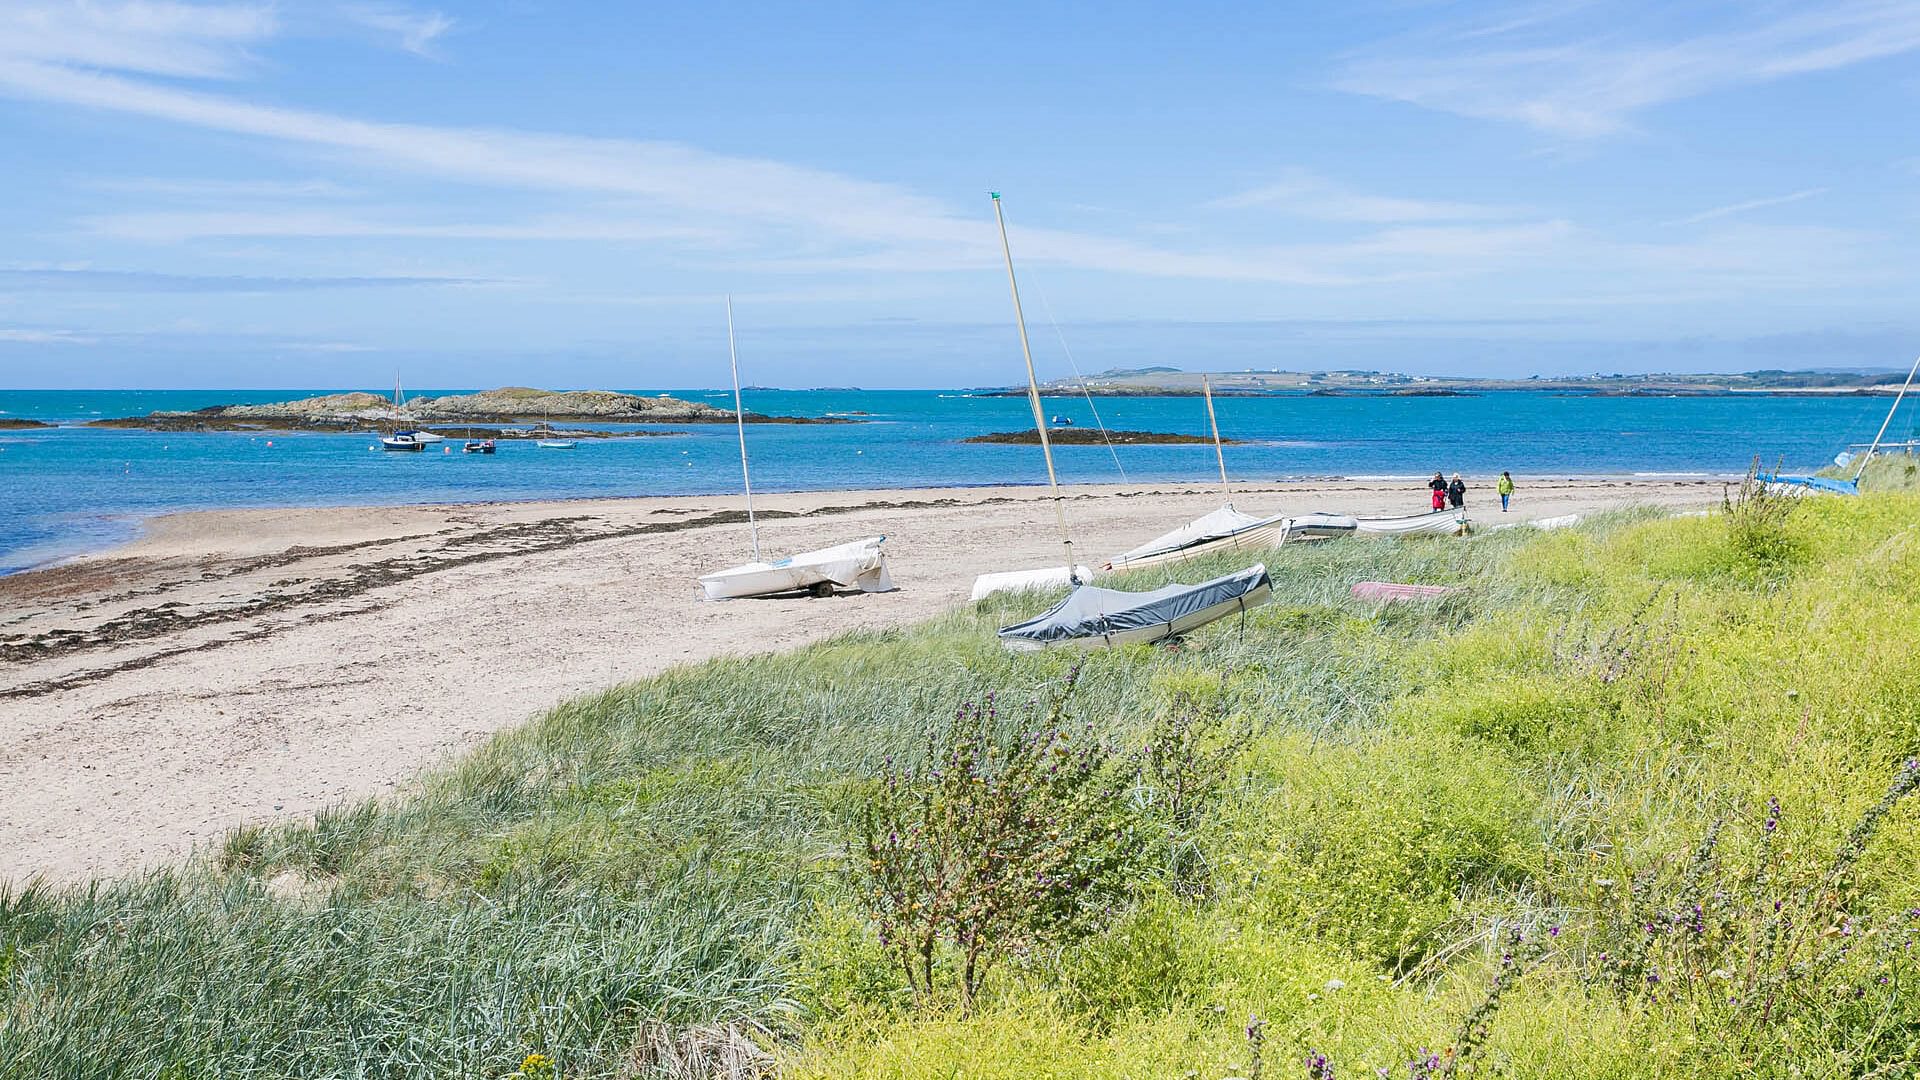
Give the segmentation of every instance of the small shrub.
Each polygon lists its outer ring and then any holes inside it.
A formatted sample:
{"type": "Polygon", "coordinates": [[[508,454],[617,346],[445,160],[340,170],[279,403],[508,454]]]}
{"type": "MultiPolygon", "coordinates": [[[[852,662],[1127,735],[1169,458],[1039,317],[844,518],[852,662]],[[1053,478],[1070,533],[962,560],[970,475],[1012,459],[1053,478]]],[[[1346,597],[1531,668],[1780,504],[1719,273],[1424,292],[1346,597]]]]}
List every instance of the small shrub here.
{"type": "Polygon", "coordinates": [[[1235,764],[1254,736],[1252,723],[1229,721],[1217,697],[1199,698],[1182,691],[1156,718],[1137,759],[1143,803],[1163,828],[1167,870],[1173,889],[1185,895],[1205,893],[1208,866],[1196,838],[1203,813],[1219,800],[1235,764]]]}
{"type": "Polygon", "coordinates": [[[1125,778],[1114,750],[1088,725],[1075,732],[1061,721],[1077,672],[1044,715],[1004,726],[993,698],[959,707],[949,722],[929,735],[924,757],[908,766],[889,763],[863,814],[861,898],[919,1001],[926,1003],[935,993],[937,960],[943,943],[959,955],[958,985],[962,1009],[970,1009],[991,966],[1010,952],[1071,940],[1119,893],[1119,873],[1136,848],[1122,800],[1125,778]]]}
{"type": "Polygon", "coordinates": [[[1799,497],[1777,492],[1759,478],[1757,460],[1735,493],[1723,497],[1723,515],[1734,554],[1754,568],[1764,572],[1778,569],[1798,560],[1805,554],[1805,545],[1792,526],[1799,504],[1799,497]]]}

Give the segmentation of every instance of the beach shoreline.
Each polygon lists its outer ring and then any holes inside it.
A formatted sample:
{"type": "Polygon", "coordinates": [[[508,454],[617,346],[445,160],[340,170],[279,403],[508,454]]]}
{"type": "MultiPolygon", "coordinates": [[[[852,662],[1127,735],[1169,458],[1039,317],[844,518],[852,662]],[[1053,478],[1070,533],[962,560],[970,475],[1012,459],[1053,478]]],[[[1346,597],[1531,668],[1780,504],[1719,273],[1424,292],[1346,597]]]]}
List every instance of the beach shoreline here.
{"type": "MultiPolygon", "coordinates": [[[[746,515],[739,495],[185,511],[150,518],[136,540],[0,579],[0,880],[70,881],[155,866],[242,824],[306,817],[337,801],[403,789],[425,770],[573,696],[713,657],[793,648],[850,630],[887,628],[930,618],[963,603],[976,574],[1057,563],[1060,544],[1046,487],[1001,486],[755,493],[762,549],[785,553],[885,533],[896,593],[710,603],[698,599],[696,575],[748,561],[746,515]]],[[[1522,475],[1514,514],[1501,515],[1488,477],[1472,478],[1467,510],[1483,525],[1640,505],[1686,510],[1719,502],[1723,478],[1608,476],[1555,479],[1522,475]]],[[[1222,492],[1205,482],[1074,485],[1064,491],[1078,549],[1093,563],[1220,506],[1222,492]]],[[[1395,479],[1235,484],[1231,498],[1242,511],[1406,514],[1425,510],[1424,483],[1395,479]]]]}

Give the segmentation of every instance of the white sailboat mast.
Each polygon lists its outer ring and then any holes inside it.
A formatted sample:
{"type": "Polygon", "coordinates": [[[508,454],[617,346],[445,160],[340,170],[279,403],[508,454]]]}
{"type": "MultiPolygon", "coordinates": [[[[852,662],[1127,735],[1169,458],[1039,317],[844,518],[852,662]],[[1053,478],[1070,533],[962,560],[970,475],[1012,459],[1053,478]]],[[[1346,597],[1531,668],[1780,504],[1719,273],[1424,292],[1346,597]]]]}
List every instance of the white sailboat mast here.
{"type": "Polygon", "coordinates": [[[730,294],[726,299],[726,305],[730,361],[736,409],[736,423],[743,476],[743,484],[754,560],[758,562],[761,558],[757,537],[757,527],[754,510],[747,451],[744,432],[744,413],[742,402],[730,294]]]}
{"type": "Polygon", "coordinates": [[[1066,563],[1070,579],[1078,583],[1073,552],[1073,544],[1069,533],[1063,500],[1051,451],[1048,429],[1039,391],[1006,230],[999,192],[991,192],[1008,275],[1013,305],[1029,383],[1029,398],[1040,444],[1043,451],[1055,513],[1066,555],[1066,563]]]}
{"type": "Polygon", "coordinates": [[[1210,388],[1210,377],[1203,373],[1203,393],[1205,398],[1208,417],[1214,442],[1222,487],[1223,495],[1230,498],[1231,492],[1225,467],[1223,450],[1210,388]]]}
{"type": "Polygon", "coordinates": [[[1862,460],[1854,478],[1856,485],[1868,464],[1872,459],[1881,443],[1895,413],[1905,394],[1912,385],[1916,373],[1920,371],[1920,357],[1917,357],[1904,384],[1896,396],[1868,452],[1862,460]]]}

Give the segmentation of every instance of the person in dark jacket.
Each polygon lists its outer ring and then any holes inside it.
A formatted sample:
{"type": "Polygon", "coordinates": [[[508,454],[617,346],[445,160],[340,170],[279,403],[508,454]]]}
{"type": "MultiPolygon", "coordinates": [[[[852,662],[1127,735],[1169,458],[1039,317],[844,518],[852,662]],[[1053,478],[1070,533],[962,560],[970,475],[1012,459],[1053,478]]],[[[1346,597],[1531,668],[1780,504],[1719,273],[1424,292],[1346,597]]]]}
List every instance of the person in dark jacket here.
{"type": "Polygon", "coordinates": [[[1452,508],[1459,509],[1463,507],[1466,488],[1462,475],[1456,472],[1447,488],[1447,496],[1452,508]]]}
{"type": "Polygon", "coordinates": [[[1435,513],[1444,509],[1448,486],[1443,474],[1437,470],[1434,476],[1428,485],[1431,493],[1431,508],[1435,513]]]}

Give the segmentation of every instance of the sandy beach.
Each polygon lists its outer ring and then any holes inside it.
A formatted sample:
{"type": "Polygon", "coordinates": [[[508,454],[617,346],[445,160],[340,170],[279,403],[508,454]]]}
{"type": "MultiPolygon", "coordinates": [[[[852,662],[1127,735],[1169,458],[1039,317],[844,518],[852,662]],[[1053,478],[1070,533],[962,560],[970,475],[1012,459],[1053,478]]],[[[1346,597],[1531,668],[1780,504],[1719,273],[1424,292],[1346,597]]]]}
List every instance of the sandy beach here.
{"type": "MultiPolygon", "coordinates": [[[[792,648],[842,631],[910,623],[963,602],[977,573],[1058,563],[1059,549],[1044,488],[979,488],[775,494],[757,500],[766,551],[795,552],[875,533],[887,534],[896,593],[710,603],[699,600],[695,576],[748,559],[745,520],[738,497],[665,498],[415,507],[216,511],[158,517],[134,544],[59,566],[0,579],[0,880],[71,880],[130,871],[176,856],[238,824],[304,816],[342,799],[392,791],[429,766],[570,696],[721,654],[792,648]]],[[[1220,493],[1202,486],[1137,484],[1069,488],[1077,548],[1090,564],[1220,505],[1220,493]]],[[[1502,518],[1482,477],[1468,508],[1483,523],[1580,513],[1628,505],[1700,506],[1720,498],[1717,479],[1523,478],[1514,513],[1502,518]]],[[[1417,482],[1350,480],[1237,488],[1233,501],[1247,512],[1418,513],[1427,495],[1417,482]]]]}

